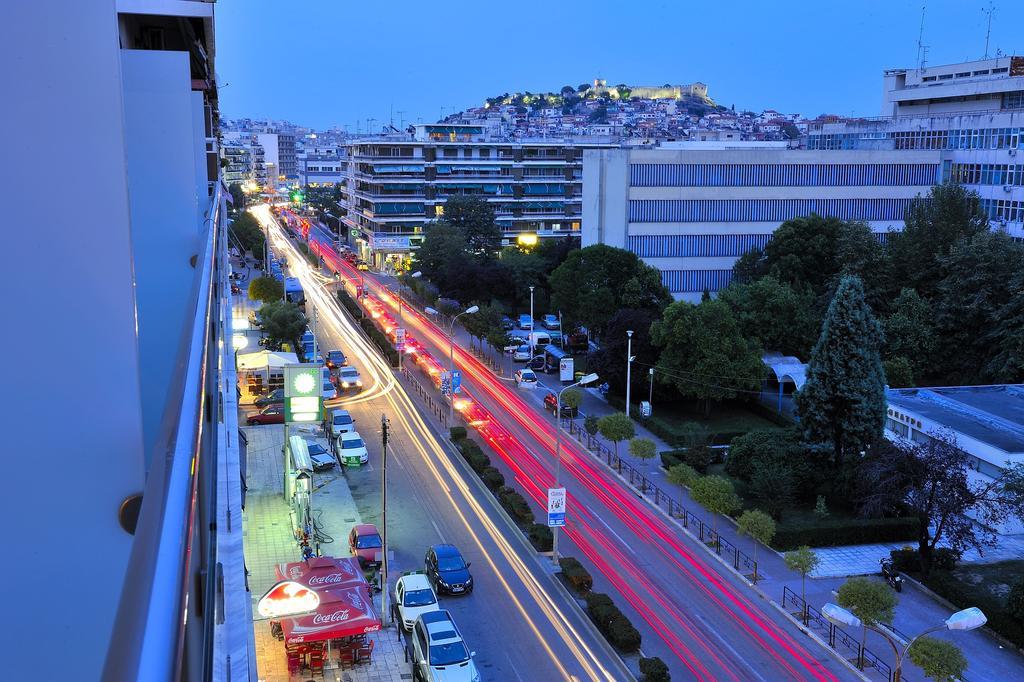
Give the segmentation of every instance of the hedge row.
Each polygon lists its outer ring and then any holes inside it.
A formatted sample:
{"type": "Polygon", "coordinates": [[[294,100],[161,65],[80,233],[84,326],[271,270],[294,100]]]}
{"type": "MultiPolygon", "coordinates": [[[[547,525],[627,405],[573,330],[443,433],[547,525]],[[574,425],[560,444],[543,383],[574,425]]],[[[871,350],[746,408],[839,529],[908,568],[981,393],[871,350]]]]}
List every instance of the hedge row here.
{"type": "Polygon", "coordinates": [[[613,647],[624,653],[631,653],[639,650],[641,643],[641,636],[638,631],[607,594],[591,592],[585,596],[587,613],[598,629],[613,647]]]}
{"type": "Polygon", "coordinates": [[[687,464],[702,474],[706,474],[709,466],[724,461],[724,452],[702,445],[688,448],[668,450],[660,453],[662,464],[666,469],[677,464],[687,464]]]}
{"type": "Polygon", "coordinates": [[[815,547],[823,547],[905,541],[915,538],[917,531],[917,519],[908,517],[900,518],[866,519],[828,519],[816,520],[814,526],[780,524],[770,546],[778,551],[789,551],[804,545],[815,547]]]}
{"type": "Polygon", "coordinates": [[[592,589],[593,579],[591,575],[581,563],[573,557],[559,557],[559,563],[562,573],[565,579],[578,594],[584,594],[588,592],[592,589]]]}
{"type": "MultiPolygon", "coordinates": [[[[917,549],[898,549],[890,552],[895,570],[908,573],[919,573],[921,568],[919,553],[917,549]]],[[[933,553],[933,568],[941,570],[950,571],[954,569],[961,556],[955,551],[949,548],[937,548],[933,553]]]]}
{"type": "Polygon", "coordinates": [[[371,340],[382,352],[393,368],[399,365],[399,355],[385,334],[380,331],[374,324],[371,319],[363,317],[359,319],[359,323],[371,340]]]}
{"type": "Polygon", "coordinates": [[[956,574],[941,570],[934,570],[927,579],[918,578],[929,588],[960,608],[975,606],[979,607],[987,617],[987,626],[1013,643],[1016,647],[1024,647],[1024,622],[1014,618],[1010,612],[1005,601],[965,584],[956,574]]]}
{"type": "Polygon", "coordinates": [[[642,657],[639,661],[639,667],[641,675],[640,682],[670,682],[671,679],[668,667],[660,657],[642,657]]]}
{"type": "Polygon", "coordinates": [[[358,320],[364,317],[363,312],[361,308],[356,301],[352,299],[344,289],[339,289],[337,296],[340,302],[353,317],[358,320]]]}

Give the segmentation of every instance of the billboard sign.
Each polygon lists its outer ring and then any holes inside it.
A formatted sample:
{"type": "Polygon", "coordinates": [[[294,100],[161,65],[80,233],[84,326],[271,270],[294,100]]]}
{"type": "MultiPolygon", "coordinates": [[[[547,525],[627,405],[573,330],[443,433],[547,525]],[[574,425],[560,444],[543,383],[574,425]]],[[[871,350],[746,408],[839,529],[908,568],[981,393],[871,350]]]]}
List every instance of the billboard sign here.
{"type": "Polygon", "coordinates": [[[550,527],[560,527],[565,526],[566,498],[566,488],[548,488],[548,520],[547,525],[550,527]]]}

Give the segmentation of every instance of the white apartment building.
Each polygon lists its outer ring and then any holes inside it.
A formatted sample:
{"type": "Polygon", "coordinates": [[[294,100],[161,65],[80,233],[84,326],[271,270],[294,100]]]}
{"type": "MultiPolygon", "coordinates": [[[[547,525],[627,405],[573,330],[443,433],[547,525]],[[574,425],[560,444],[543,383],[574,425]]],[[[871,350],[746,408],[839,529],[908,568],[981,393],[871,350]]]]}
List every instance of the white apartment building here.
{"type": "Polygon", "coordinates": [[[1018,239],[1024,239],[1024,56],[1005,56],[991,59],[914,69],[895,69],[885,72],[881,117],[830,123],[810,123],[805,145],[811,150],[892,150],[896,151],[937,150],[941,152],[942,179],[955,181],[977,192],[994,228],[1003,230],[1018,239]]]}
{"type": "Polygon", "coordinates": [[[636,148],[589,150],[584,151],[582,246],[600,243],[627,249],[661,271],[663,282],[675,298],[697,302],[704,291],[715,292],[729,285],[735,260],[749,250],[764,247],[782,222],[812,213],[866,222],[877,235],[902,228],[904,213],[914,198],[925,193],[940,179],[939,151],[811,151],[786,148],[786,142],[741,142],[677,143],[652,149],[636,148]]]}
{"type": "MultiPolygon", "coordinates": [[[[887,414],[884,433],[888,439],[926,442],[936,433],[944,432],[954,435],[958,444],[969,456],[969,480],[973,483],[987,483],[999,477],[1006,467],[1024,463],[1024,385],[994,385],[990,386],[970,386],[892,389],[887,390],[887,414]]],[[[1018,518],[1009,521],[995,530],[1002,534],[1024,534],[1024,521],[1018,518]]]]}
{"type": "Polygon", "coordinates": [[[265,161],[268,169],[273,168],[276,173],[278,182],[285,182],[291,179],[296,179],[298,174],[295,139],[294,134],[279,132],[265,132],[254,134],[256,142],[263,148],[265,161]]]}

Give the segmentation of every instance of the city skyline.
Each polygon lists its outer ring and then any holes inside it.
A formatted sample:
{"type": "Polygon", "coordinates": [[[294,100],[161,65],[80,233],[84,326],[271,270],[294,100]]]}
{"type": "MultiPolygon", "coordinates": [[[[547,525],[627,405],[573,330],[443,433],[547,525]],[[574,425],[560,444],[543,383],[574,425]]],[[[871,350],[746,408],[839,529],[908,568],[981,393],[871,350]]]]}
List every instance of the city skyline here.
{"type": "MultiPolygon", "coordinates": [[[[223,116],[280,119],[320,129],[343,125],[351,132],[378,127],[393,118],[395,125],[432,121],[506,91],[552,91],[598,78],[640,86],[703,81],[718,104],[759,111],[766,108],[813,117],[822,114],[878,116],[877,80],[884,69],[915,67],[922,4],[909,0],[863,3],[852,16],[846,8],[801,2],[784,14],[757,3],[701,8],[699,17],[692,10],[647,3],[624,10],[602,1],[585,17],[572,7],[544,7],[546,22],[535,51],[524,40],[517,51],[495,49],[502,36],[524,35],[539,28],[531,23],[541,7],[533,3],[513,14],[500,14],[464,3],[451,3],[448,10],[424,18],[399,8],[380,17],[361,7],[342,8],[325,2],[304,3],[304,12],[284,11],[267,2],[219,2],[217,54],[223,116]],[[645,35],[638,38],[617,27],[630,25],[643,16],[645,35]],[[586,40],[569,41],[559,27],[568,27],[586,40]],[[435,45],[441,58],[423,59],[416,57],[435,45]],[[807,49],[776,48],[777,44],[801,41],[807,49]],[[868,49],[862,36],[869,31],[879,49],[868,49]],[[266,49],[277,41],[284,47],[276,56],[266,49]],[[487,25],[506,27],[488,38],[487,25]],[[737,45],[753,45],[753,52],[738,50],[737,45]],[[745,65],[757,63],[762,71],[753,72],[745,65]],[[845,27],[823,32],[818,26],[845,27]],[[281,98],[281,87],[294,95],[281,98]]],[[[988,17],[981,8],[956,2],[927,2],[922,43],[927,46],[927,64],[937,65],[983,57],[988,17]]],[[[988,53],[1019,54],[1024,47],[1011,27],[1024,23],[1024,5],[1001,4],[994,7],[988,53]]]]}

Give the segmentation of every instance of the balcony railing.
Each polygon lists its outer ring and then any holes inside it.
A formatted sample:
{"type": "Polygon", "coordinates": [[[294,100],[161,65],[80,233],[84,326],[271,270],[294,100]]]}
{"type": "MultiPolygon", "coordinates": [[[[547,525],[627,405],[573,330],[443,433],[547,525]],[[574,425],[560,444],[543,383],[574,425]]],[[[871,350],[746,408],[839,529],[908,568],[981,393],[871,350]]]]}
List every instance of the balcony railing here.
{"type": "Polygon", "coordinates": [[[218,439],[237,449],[237,436],[224,441],[220,378],[223,344],[231,351],[231,339],[223,339],[223,318],[231,319],[226,293],[228,269],[221,183],[217,182],[203,225],[207,229],[196,266],[191,298],[194,307],[190,327],[185,330],[178,356],[175,379],[148,472],[143,500],[103,673],[104,680],[182,680],[211,679],[214,623],[223,617],[223,594],[217,594],[223,579],[216,556],[216,532],[218,439]]]}

